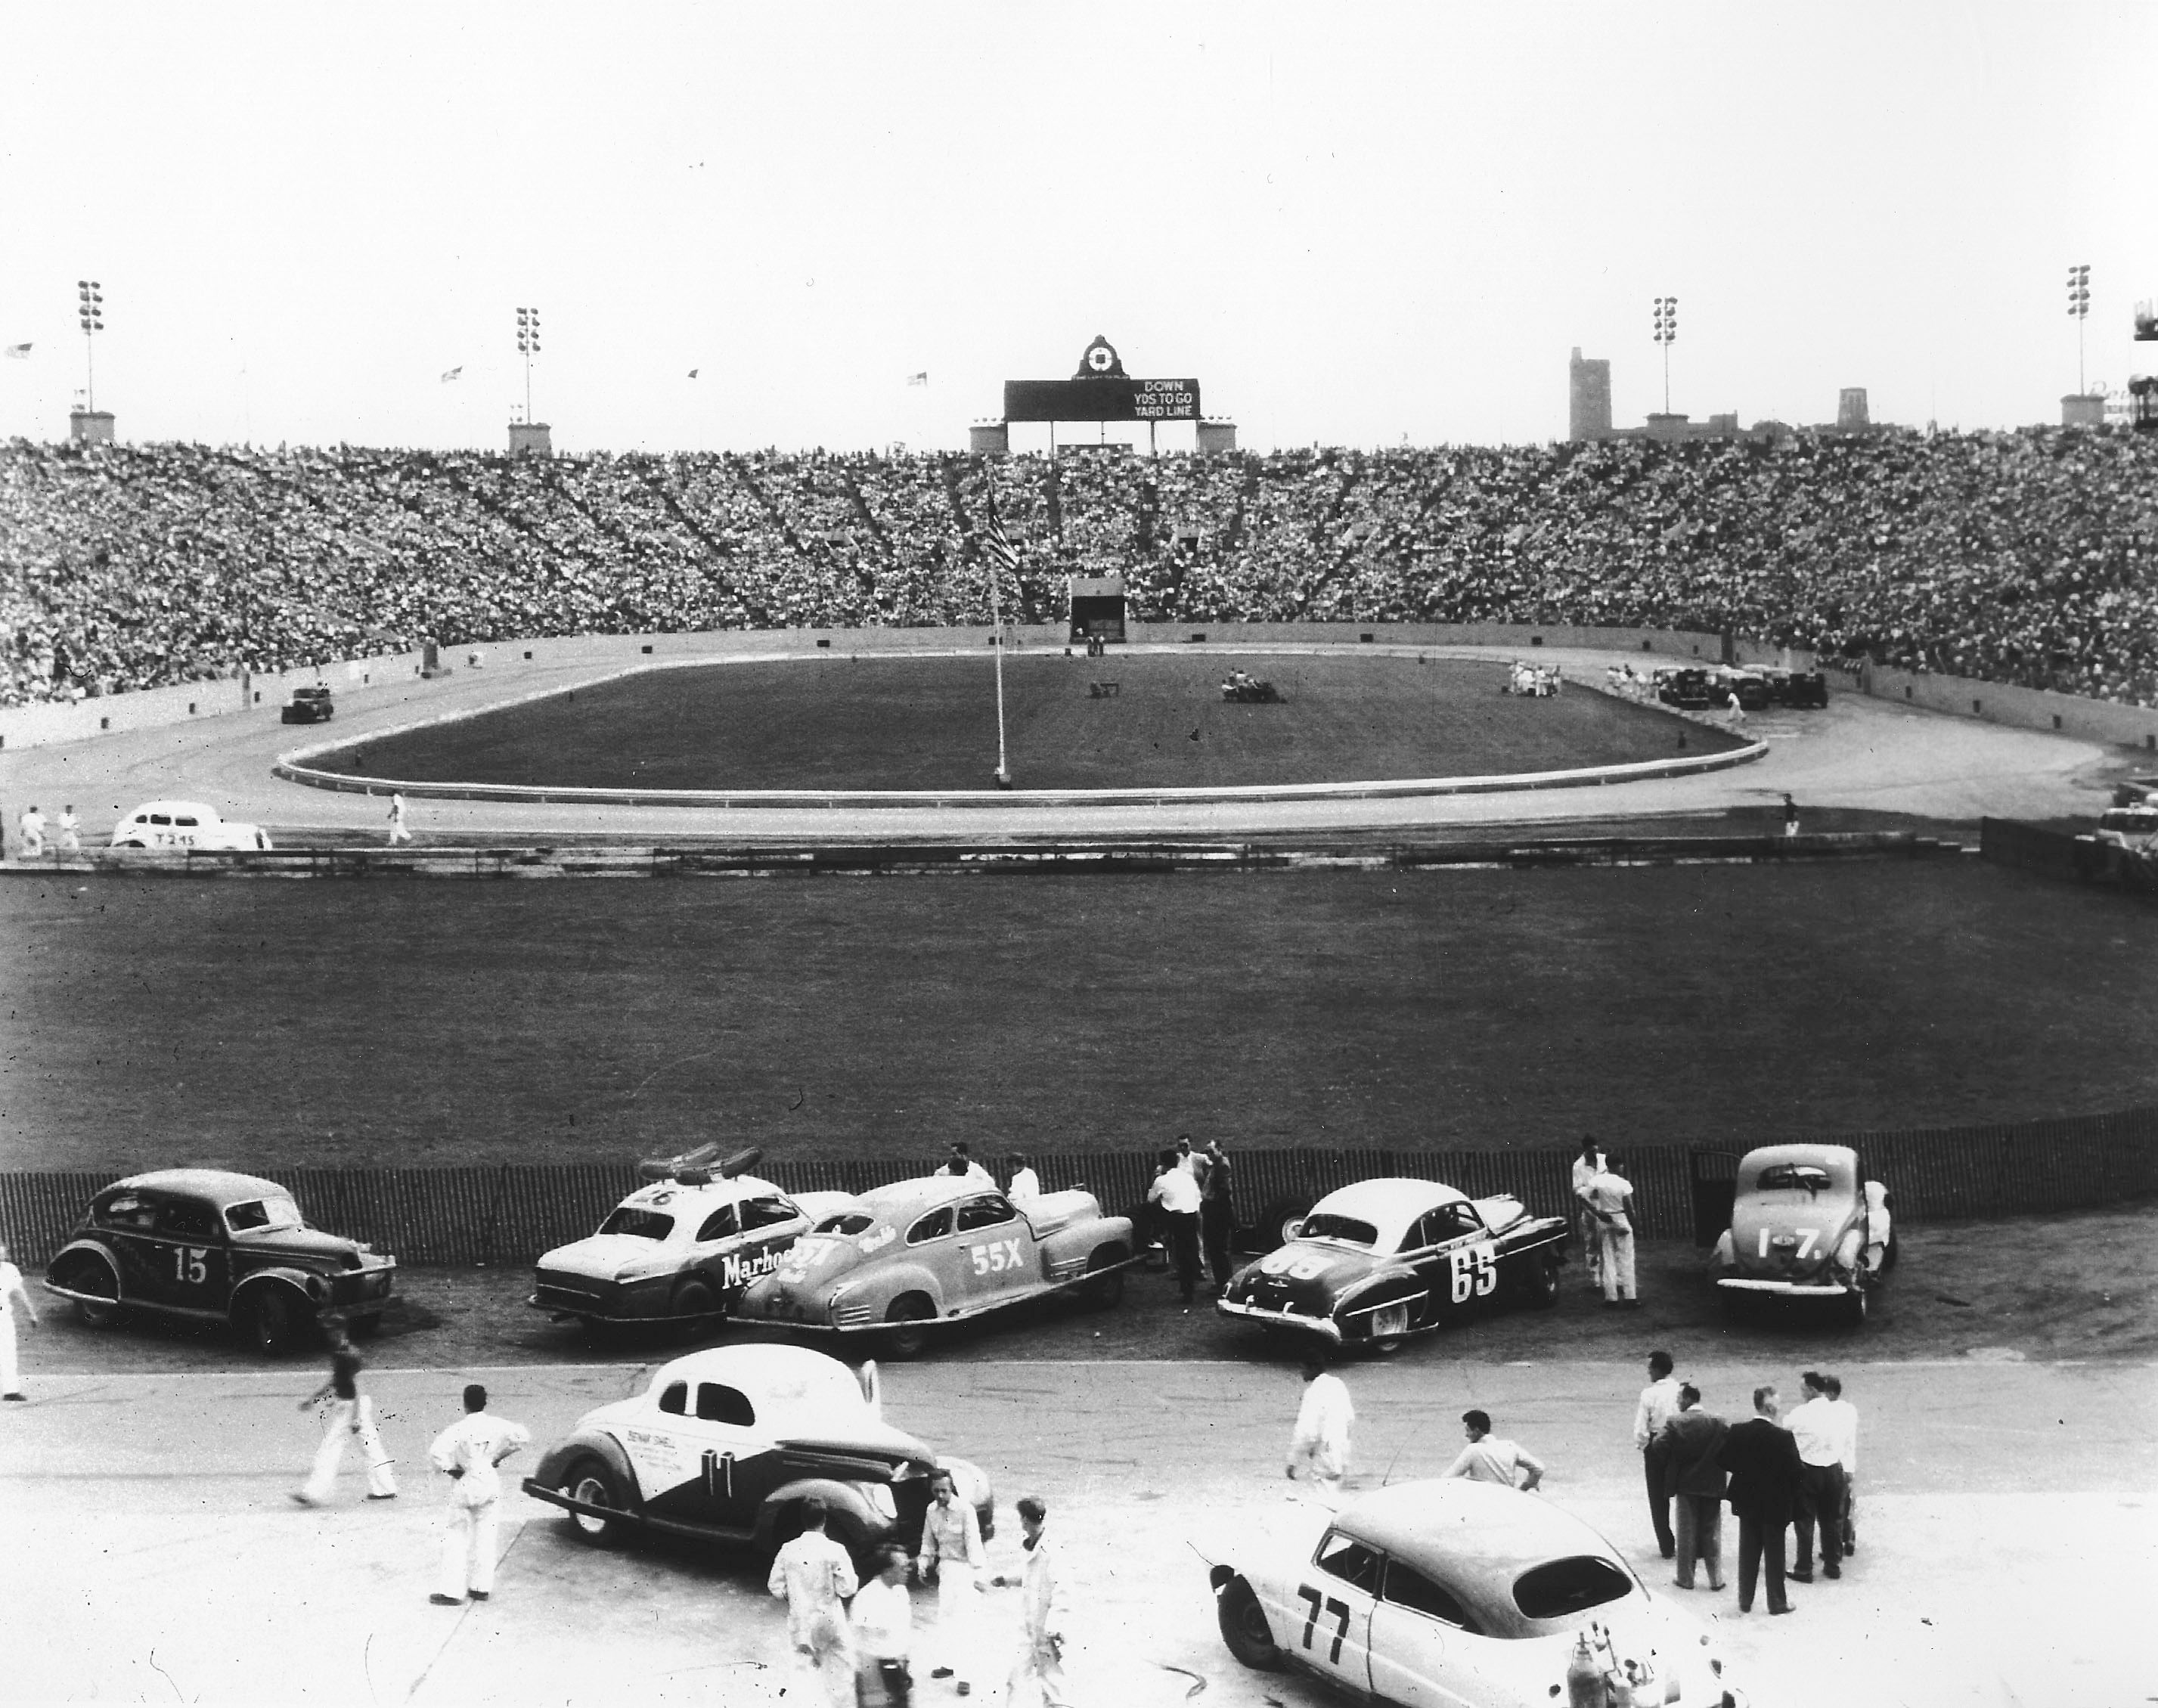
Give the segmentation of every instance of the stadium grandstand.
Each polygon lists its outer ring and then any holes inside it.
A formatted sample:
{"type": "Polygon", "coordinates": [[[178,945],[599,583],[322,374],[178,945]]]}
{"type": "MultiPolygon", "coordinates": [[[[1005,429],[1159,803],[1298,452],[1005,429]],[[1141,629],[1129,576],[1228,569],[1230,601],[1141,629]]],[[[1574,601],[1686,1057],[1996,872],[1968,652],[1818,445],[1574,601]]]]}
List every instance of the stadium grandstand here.
{"type": "Polygon", "coordinates": [[[1123,575],[1135,622],[1539,622],[1723,631],[1814,653],[2141,704],[2158,704],[2158,439],[2123,432],[2033,429],[2009,433],[1805,434],[1767,441],[1672,445],[1625,441],[1524,446],[997,459],[953,454],[640,454],[516,459],[475,452],[12,443],[0,448],[0,703],[67,699],[255,671],[287,670],[431,641],[450,647],[546,635],[806,627],[939,626],[984,620],[977,527],[989,495],[1020,550],[1020,622],[1053,621],[1069,575],[1123,575]]]}

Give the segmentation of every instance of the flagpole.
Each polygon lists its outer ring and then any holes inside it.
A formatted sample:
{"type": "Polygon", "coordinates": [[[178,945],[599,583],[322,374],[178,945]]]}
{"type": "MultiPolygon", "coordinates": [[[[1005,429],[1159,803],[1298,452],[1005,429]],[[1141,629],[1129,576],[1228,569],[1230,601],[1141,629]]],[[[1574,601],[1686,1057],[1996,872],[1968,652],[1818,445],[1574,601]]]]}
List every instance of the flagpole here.
{"type": "Polygon", "coordinates": [[[995,673],[999,751],[996,777],[999,787],[1009,787],[1011,782],[1007,762],[1005,719],[1002,661],[1004,653],[999,603],[998,595],[995,558],[991,555],[988,564],[993,623],[993,646],[995,655],[995,673]]]}

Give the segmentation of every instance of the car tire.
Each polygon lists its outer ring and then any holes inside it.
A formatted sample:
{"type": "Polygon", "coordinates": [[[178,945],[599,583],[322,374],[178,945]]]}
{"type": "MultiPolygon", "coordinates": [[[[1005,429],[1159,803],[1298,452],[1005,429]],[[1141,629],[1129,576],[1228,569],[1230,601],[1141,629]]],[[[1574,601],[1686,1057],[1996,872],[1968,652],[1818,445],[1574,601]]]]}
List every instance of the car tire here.
{"type": "Polygon", "coordinates": [[[1401,1351],[1407,1344],[1408,1336],[1404,1335],[1389,1335],[1371,1339],[1368,1344],[1368,1349],[1372,1355],[1381,1358],[1391,1358],[1401,1351]]]}
{"type": "Polygon", "coordinates": [[[1289,1241],[1288,1226],[1309,1215],[1313,1202],[1306,1197],[1276,1199],[1267,1205],[1249,1235],[1249,1248],[1263,1253],[1275,1250],[1289,1241]]]}
{"type": "Polygon", "coordinates": [[[379,1313],[352,1318],[348,1324],[349,1334],[356,1340],[373,1339],[380,1333],[381,1318],[379,1313]]]}
{"type": "Polygon", "coordinates": [[[125,1310],[118,1303],[119,1290],[116,1274],[106,1263],[88,1259],[72,1266],[64,1283],[81,1293],[98,1295],[96,1298],[75,1300],[77,1317],[85,1326],[97,1330],[115,1327],[125,1318],[125,1310]]]}
{"type": "MultiPolygon", "coordinates": [[[[586,1458],[572,1463],[558,1488],[561,1494],[590,1504],[626,1513],[628,1502],[614,1472],[597,1458],[586,1458]]],[[[586,1545],[599,1549],[615,1549],[627,1538],[630,1526],[627,1517],[601,1518],[570,1510],[565,1514],[573,1534],[586,1545]]]]}
{"type": "Polygon", "coordinates": [[[909,1361],[919,1356],[927,1344],[930,1324],[934,1321],[934,1309],[930,1301],[921,1293],[911,1293],[894,1301],[887,1311],[886,1327],[880,1337],[885,1356],[895,1360],[909,1361]]]}
{"type": "Polygon", "coordinates": [[[1078,1287],[1078,1296],[1082,1305],[1089,1310],[1105,1310],[1116,1307],[1123,1298],[1126,1277],[1122,1265],[1128,1254],[1122,1246],[1112,1245],[1097,1249],[1089,1258],[1089,1274],[1078,1287]]]}
{"type": "Polygon", "coordinates": [[[246,1296],[235,1313],[235,1324],[246,1344],[259,1354],[273,1357],[287,1350],[294,1342],[302,1321],[310,1314],[302,1302],[287,1287],[273,1283],[257,1287],[246,1296]]]}
{"type": "Polygon", "coordinates": [[[1217,1618],[1223,1641],[1233,1656],[1246,1667],[1262,1671],[1278,1671],[1282,1664],[1281,1655],[1257,1596],[1245,1579],[1236,1576],[1217,1595],[1217,1618]]]}
{"type": "Polygon", "coordinates": [[[1840,1311],[1843,1320],[1850,1328],[1863,1327],[1868,1313],[1867,1293],[1861,1277],[1848,1290],[1840,1303],[1840,1311]]]}
{"type": "Polygon", "coordinates": [[[671,1308],[675,1319],[669,1326],[677,1339],[693,1342],[705,1338],[712,1329],[712,1319],[719,1312],[718,1297],[705,1281],[692,1278],[683,1282],[674,1292],[671,1308]]]}
{"type": "Polygon", "coordinates": [[[1560,1293],[1558,1255],[1555,1251],[1545,1250],[1529,1253],[1521,1264],[1519,1282],[1523,1301],[1531,1309],[1550,1309],[1556,1304],[1560,1293]]]}

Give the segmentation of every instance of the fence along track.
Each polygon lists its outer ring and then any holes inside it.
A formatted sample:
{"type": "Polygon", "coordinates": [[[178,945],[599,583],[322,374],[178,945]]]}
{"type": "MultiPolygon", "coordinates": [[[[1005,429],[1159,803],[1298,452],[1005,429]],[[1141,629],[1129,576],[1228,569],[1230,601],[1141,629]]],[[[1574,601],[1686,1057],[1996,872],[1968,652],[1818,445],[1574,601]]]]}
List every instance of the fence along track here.
{"type": "MultiPolygon", "coordinates": [[[[614,1205],[640,1183],[630,1164],[539,1163],[426,1168],[313,1167],[261,1170],[292,1188],[312,1222],[395,1253],[403,1263],[435,1267],[527,1267],[545,1250],[589,1234],[614,1205]]],[[[1995,1126],[1836,1135],[1834,1142],[1856,1144],[1869,1171],[1894,1190],[1899,1220],[1923,1223],[2096,1207],[2158,1192],[2158,1107],[1995,1126]]],[[[1297,1148],[1231,1152],[1238,1220],[1249,1224],[1271,1206],[1304,1204],[1351,1181],[1392,1174],[1447,1181],[1474,1197],[1511,1191],[1540,1213],[1562,1213],[1569,1204],[1572,1150],[1411,1151],[1297,1148]]],[[[92,1195],[117,1174],[72,1170],[0,1173],[0,1230],[23,1267],[43,1266],[64,1243],[92,1195]]],[[[1685,1238],[1692,1232],[1687,1146],[1619,1147],[1636,1188],[1636,1227],[1648,1238],[1685,1238]]],[[[1087,1184],[1113,1213],[1141,1201],[1153,1174],[1150,1153],[1030,1153],[1047,1187],[1087,1184]]],[[[791,1190],[859,1189],[932,1170],[942,1158],[866,1158],[767,1162],[758,1173],[791,1190]]],[[[1706,1147],[1743,1151],[1748,1143],[1736,1138],[1706,1147]]]]}

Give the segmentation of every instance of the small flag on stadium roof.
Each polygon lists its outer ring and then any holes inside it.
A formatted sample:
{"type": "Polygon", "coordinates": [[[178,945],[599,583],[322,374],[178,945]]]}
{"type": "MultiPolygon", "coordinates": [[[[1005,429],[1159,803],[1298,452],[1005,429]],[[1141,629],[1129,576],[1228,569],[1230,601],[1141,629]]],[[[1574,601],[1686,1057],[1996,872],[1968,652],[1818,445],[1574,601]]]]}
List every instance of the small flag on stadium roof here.
{"type": "Polygon", "coordinates": [[[441,383],[448,383],[458,379],[462,374],[462,365],[443,372],[441,376],[441,383]]]}
{"type": "Polygon", "coordinates": [[[1016,573],[1020,562],[1017,552],[1003,528],[997,514],[994,498],[985,499],[985,519],[983,532],[983,544],[985,550],[1009,570],[1016,573]]]}
{"type": "Polygon", "coordinates": [[[693,380],[699,376],[700,369],[694,368],[688,372],[688,377],[693,380]]]}
{"type": "Polygon", "coordinates": [[[6,354],[9,359],[27,359],[31,352],[32,345],[29,342],[18,344],[13,344],[6,347],[6,354]]]}
{"type": "Polygon", "coordinates": [[[911,386],[927,386],[929,376],[926,369],[909,375],[906,383],[911,386]]]}

